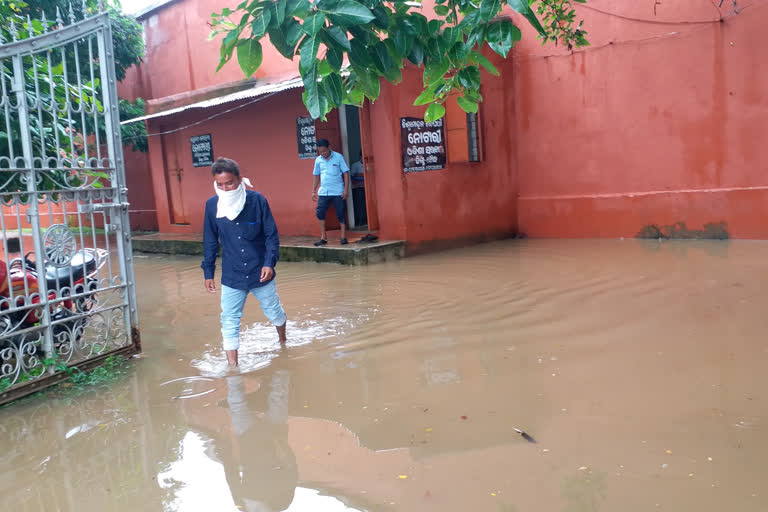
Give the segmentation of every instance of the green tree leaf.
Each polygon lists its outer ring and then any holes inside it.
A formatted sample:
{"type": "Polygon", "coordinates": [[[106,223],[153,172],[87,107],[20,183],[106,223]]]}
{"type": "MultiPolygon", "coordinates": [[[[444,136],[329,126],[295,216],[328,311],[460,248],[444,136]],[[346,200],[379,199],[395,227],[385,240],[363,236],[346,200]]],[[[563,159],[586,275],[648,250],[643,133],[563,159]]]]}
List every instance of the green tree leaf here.
{"type": "Polygon", "coordinates": [[[383,42],[380,42],[375,45],[375,55],[377,59],[377,68],[379,68],[385,76],[389,74],[392,70],[392,69],[397,67],[388,50],[386,46],[383,42]]]}
{"type": "Polygon", "coordinates": [[[357,38],[353,38],[350,42],[351,46],[351,50],[349,53],[349,59],[352,64],[360,68],[370,68],[374,67],[374,62],[372,56],[368,51],[367,45],[364,42],[357,38]]]}
{"type": "Polygon", "coordinates": [[[318,75],[321,77],[325,77],[334,72],[329,62],[325,59],[320,61],[318,67],[318,75]]]}
{"type": "Polygon", "coordinates": [[[350,91],[346,93],[343,100],[345,104],[355,105],[362,106],[365,97],[364,93],[360,87],[353,87],[350,91]]]}
{"type": "Polygon", "coordinates": [[[254,38],[252,38],[243,44],[238,45],[237,50],[237,56],[238,62],[245,76],[248,77],[252,76],[261,65],[263,56],[262,47],[259,41],[254,38]]]}
{"type": "Polygon", "coordinates": [[[500,76],[500,74],[496,67],[483,55],[478,51],[472,50],[469,55],[470,60],[480,65],[490,73],[496,76],[500,76]]]}
{"type": "Polygon", "coordinates": [[[424,52],[423,48],[419,42],[415,41],[409,54],[408,55],[408,59],[413,63],[417,65],[421,65],[424,61],[424,52]]]}
{"type": "Polygon", "coordinates": [[[268,33],[271,44],[285,57],[289,60],[293,58],[295,51],[295,44],[289,45],[282,30],[280,29],[270,29],[268,33]]]}
{"type": "Polygon", "coordinates": [[[498,14],[501,6],[501,0],[482,0],[480,7],[480,18],[485,21],[489,21],[498,14]]]}
{"type": "Polygon", "coordinates": [[[252,36],[256,38],[260,38],[264,36],[268,31],[269,25],[271,18],[271,10],[266,9],[262,10],[260,15],[257,16],[251,24],[252,36]]]}
{"type": "Polygon", "coordinates": [[[434,11],[437,15],[442,16],[446,16],[450,13],[450,9],[448,6],[442,5],[437,5],[434,7],[434,11]]]}
{"type": "Polygon", "coordinates": [[[329,47],[326,53],[326,58],[331,68],[335,71],[340,71],[343,63],[343,55],[340,51],[335,48],[329,47]]]}
{"type": "Polygon", "coordinates": [[[332,15],[334,19],[340,21],[342,25],[366,24],[375,18],[374,14],[367,8],[361,4],[353,0],[340,0],[332,10],[326,11],[328,15],[332,15]]]}
{"type": "Polygon", "coordinates": [[[286,4],[285,0],[280,0],[273,2],[269,2],[272,12],[272,16],[275,22],[276,26],[281,26],[286,18],[286,4]]]}
{"type": "Polygon", "coordinates": [[[546,32],[536,16],[530,7],[528,0],[507,0],[508,5],[517,12],[523,15],[540,34],[544,35],[546,32]]]}
{"type": "Polygon", "coordinates": [[[330,39],[337,44],[348,51],[351,49],[350,43],[345,33],[337,26],[332,26],[328,28],[327,27],[326,32],[330,39]]]}
{"type": "Polygon", "coordinates": [[[426,111],[424,118],[425,122],[433,122],[442,117],[445,113],[445,108],[442,104],[436,103],[431,103],[426,111]]]}
{"type": "Polygon", "coordinates": [[[452,47],[459,39],[462,32],[460,28],[455,26],[448,26],[443,32],[441,38],[442,48],[446,51],[452,47]]]}
{"type": "Polygon", "coordinates": [[[319,47],[319,37],[307,35],[299,46],[300,56],[299,69],[303,77],[310,69],[314,69],[316,57],[319,47]]]}
{"type": "Polygon", "coordinates": [[[458,40],[449,51],[449,57],[454,64],[458,66],[465,62],[467,58],[468,50],[467,46],[462,42],[458,40]]]}
{"type": "Polygon", "coordinates": [[[478,103],[464,97],[458,97],[457,100],[458,105],[467,113],[477,113],[478,109],[478,103]]]}
{"type": "Polygon", "coordinates": [[[449,59],[445,58],[440,61],[432,65],[426,67],[424,71],[424,85],[429,86],[442,79],[445,74],[450,69],[450,63],[449,59]]]}
{"type": "Polygon", "coordinates": [[[295,20],[291,19],[285,22],[280,29],[284,35],[285,40],[289,46],[296,48],[295,47],[301,38],[304,33],[302,29],[302,25],[295,20]]]}
{"type": "Polygon", "coordinates": [[[480,12],[479,10],[474,10],[466,15],[458,25],[465,33],[468,33],[475,29],[481,21],[480,12]]]}
{"type": "Polygon", "coordinates": [[[326,113],[321,111],[320,88],[317,81],[318,77],[316,67],[313,66],[303,78],[304,87],[303,100],[306,107],[310,115],[315,120],[326,113]]]}
{"type": "Polygon", "coordinates": [[[320,30],[323,26],[325,22],[325,15],[319,12],[309,16],[305,18],[304,22],[302,25],[302,30],[307,34],[311,36],[315,36],[320,30]]]}
{"type": "Polygon", "coordinates": [[[520,30],[508,20],[503,20],[489,26],[486,37],[490,47],[497,53],[505,58],[515,42],[520,40],[521,36],[520,30]]]}
{"type": "Polygon", "coordinates": [[[338,74],[332,73],[324,78],[323,84],[329,100],[334,107],[336,107],[342,104],[343,90],[343,86],[341,78],[338,74]]]}
{"type": "Polygon", "coordinates": [[[414,38],[403,28],[398,28],[394,35],[394,37],[390,36],[390,39],[394,39],[393,40],[395,47],[400,55],[404,55],[406,56],[410,54],[413,47],[414,42],[414,38]]]}
{"type": "Polygon", "coordinates": [[[458,74],[459,84],[467,89],[479,89],[481,81],[481,77],[480,70],[475,66],[468,66],[460,71],[458,74]]]}
{"type": "Polygon", "coordinates": [[[372,100],[378,99],[380,92],[380,85],[379,76],[372,72],[367,70],[358,70],[357,77],[359,83],[367,97],[372,100]]]}
{"type": "Polygon", "coordinates": [[[436,100],[438,91],[443,89],[445,85],[445,81],[438,81],[431,86],[427,87],[416,99],[413,104],[416,106],[424,105],[436,100]]]}
{"type": "Polygon", "coordinates": [[[286,0],[286,16],[288,17],[295,16],[301,18],[305,18],[311,9],[311,5],[308,0],[286,0]]]}

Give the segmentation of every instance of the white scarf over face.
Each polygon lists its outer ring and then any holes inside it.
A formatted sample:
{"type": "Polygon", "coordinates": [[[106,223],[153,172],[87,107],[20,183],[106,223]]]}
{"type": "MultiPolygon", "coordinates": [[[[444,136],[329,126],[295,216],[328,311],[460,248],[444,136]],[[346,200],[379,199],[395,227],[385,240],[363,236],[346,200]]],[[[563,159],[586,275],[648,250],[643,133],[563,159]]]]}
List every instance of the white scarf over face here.
{"type": "Polygon", "coordinates": [[[242,178],[238,188],[230,191],[224,191],[220,189],[214,181],[213,187],[218,197],[217,218],[225,217],[232,221],[241,213],[246,201],[246,191],[245,186],[252,187],[251,182],[246,178],[242,178]]]}

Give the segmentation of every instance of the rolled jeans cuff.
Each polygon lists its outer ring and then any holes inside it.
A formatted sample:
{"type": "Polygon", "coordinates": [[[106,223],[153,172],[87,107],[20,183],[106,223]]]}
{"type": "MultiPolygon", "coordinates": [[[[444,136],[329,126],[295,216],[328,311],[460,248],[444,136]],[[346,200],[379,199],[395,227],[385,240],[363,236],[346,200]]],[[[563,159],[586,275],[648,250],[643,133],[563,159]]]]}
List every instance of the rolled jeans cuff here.
{"type": "Polygon", "coordinates": [[[227,338],[223,339],[223,348],[225,351],[232,350],[238,350],[239,348],[239,338],[227,338]]]}

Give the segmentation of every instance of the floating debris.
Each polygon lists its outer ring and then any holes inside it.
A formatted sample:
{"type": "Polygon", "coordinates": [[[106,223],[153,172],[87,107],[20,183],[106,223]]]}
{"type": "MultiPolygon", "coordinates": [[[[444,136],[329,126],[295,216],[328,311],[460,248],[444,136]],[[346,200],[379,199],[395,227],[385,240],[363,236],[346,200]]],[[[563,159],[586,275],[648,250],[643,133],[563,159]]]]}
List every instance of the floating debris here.
{"type": "Polygon", "coordinates": [[[526,440],[531,443],[536,443],[536,440],[529,435],[525,432],[524,431],[514,427],[512,428],[517,432],[526,440]]]}

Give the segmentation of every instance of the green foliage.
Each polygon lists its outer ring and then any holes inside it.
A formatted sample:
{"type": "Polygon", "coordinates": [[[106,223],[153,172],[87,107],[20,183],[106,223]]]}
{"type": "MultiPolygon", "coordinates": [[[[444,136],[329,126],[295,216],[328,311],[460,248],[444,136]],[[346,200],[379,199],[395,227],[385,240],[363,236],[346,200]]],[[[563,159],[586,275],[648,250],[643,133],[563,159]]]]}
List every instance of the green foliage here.
{"type": "MultiPolygon", "coordinates": [[[[380,78],[398,84],[406,60],[424,68],[424,90],[416,100],[415,105],[427,105],[426,116],[433,120],[443,116],[445,111],[443,104],[451,93],[460,92],[458,105],[467,112],[476,112],[480,101],[481,68],[495,75],[500,74],[490,61],[480,53],[485,45],[505,59],[522,34],[509,18],[499,18],[503,5],[502,0],[437,0],[434,11],[437,18],[429,20],[418,10],[423,7],[419,1],[391,0],[318,0],[311,3],[307,0],[245,0],[234,9],[228,8],[212,15],[211,39],[222,34],[219,69],[232,59],[236,52],[238,63],[246,76],[251,76],[262,63],[261,39],[268,37],[271,44],[288,60],[298,55],[298,67],[304,83],[303,101],[312,118],[324,118],[329,111],[343,104],[361,105],[365,98],[376,101],[380,92],[380,78]],[[346,70],[340,69],[345,55],[350,63],[346,70]]],[[[586,34],[576,20],[569,0],[536,0],[535,13],[528,0],[506,0],[508,6],[523,15],[545,41],[561,42],[569,47],[588,45],[586,34]],[[542,25],[536,13],[545,21],[542,25]]]]}
{"type": "MultiPolygon", "coordinates": [[[[536,12],[542,17],[546,29],[546,33],[540,36],[544,44],[551,42],[556,43],[561,42],[567,46],[568,50],[572,50],[574,46],[579,47],[590,45],[586,38],[587,32],[582,28],[583,24],[583,20],[579,22],[575,29],[573,28],[576,21],[575,16],[575,11],[570,0],[540,0],[536,12]]],[[[586,0],[572,0],[578,3],[586,3],[586,0]]]]}
{"type": "Polygon", "coordinates": [[[69,382],[76,388],[83,389],[94,386],[108,384],[118,379],[126,374],[130,368],[130,362],[121,355],[113,356],[108,356],[104,361],[104,364],[86,373],[81,371],[75,367],[68,367],[66,371],[70,375],[69,382]]]}
{"type": "MultiPolygon", "coordinates": [[[[133,151],[148,153],[148,145],[146,127],[145,123],[141,122],[129,123],[121,126],[121,133],[124,144],[131,144],[133,151]]],[[[142,98],[138,98],[132,103],[127,100],[119,99],[119,106],[120,120],[124,121],[145,115],[145,102],[142,98]]]]}
{"type": "MultiPolygon", "coordinates": [[[[64,362],[55,358],[47,358],[42,361],[42,365],[36,368],[35,372],[31,374],[26,373],[19,379],[19,383],[23,383],[38,377],[51,368],[57,372],[66,374],[68,378],[51,388],[29,395],[26,399],[43,394],[52,394],[68,396],[76,395],[88,392],[99,386],[114,384],[130,372],[132,365],[131,360],[121,355],[110,355],[104,360],[102,365],[95,368],[88,372],[84,372],[75,366],[69,366],[64,362]]],[[[0,381],[0,393],[7,391],[11,385],[11,378],[5,378],[0,381]]]]}
{"type": "MultiPolygon", "coordinates": [[[[36,58],[26,57],[23,62],[27,97],[32,105],[38,97],[44,108],[40,116],[30,116],[29,121],[33,152],[33,157],[57,156],[56,138],[60,147],[74,154],[92,141],[84,140],[83,134],[99,133],[101,142],[105,141],[105,128],[101,117],[96,125],[92,116],[85,116],[85,121],[77,115],[67,119],[65,106],[68,102],[75,107],[83,105],[104,112],[97,95],[101,78],[91,78],[89,63],[90,56],[87,44],[81,44],[76,55],[73,45],[67,45],[64,57],[58,52],[50,52],[50,60],[41,56],[36,58]],[[75,59],[81,64],[78,78],[75,59]],[[35,88],[36,77],[40,87],[35,88]],[[65,68],[64,60],[70,64],[65,68]]],[[[14,27],[19,40],[40,34],[55,27],[55,13],[58,6],[62,17],[69,23],[69,2],[65,0],[36,0],[20,1],[0,0],[0,34],[5,41],[12,41],[14,27]],[[47,28],[42,24],[43,8],[48,22],[47,28]],[[32,21],[29,27],[28,16],[32,21]]],[[[144,51],[141,27],[134,18],[122,14],[116,4],[107,8],[112,22],[116,77],[122,81],[128,68],[142,61],[144,51]]],[[[22,150],[18,114],[11,112],[9,120],[0,124],[0,156],[10,157],[10,150],[17,157],[23,154],[22,150]]],[[[121,126],[122,136],[129,140],[135,150],[148,152],[144,123],[121,126]]],[[[144,114],[144,100],[138,100],[134,103],[120,101],[120,115],[124,120],[144,114]]],[[[59,188],[66,171],[62,170],[44,174],[38,188],[42,190],[59,188]]],[[[4,191],[26,190],[26,186],[18,175],[4,186],[4,191]]],[[[10,60],[4,60],[0,65],[0,72],[9,77],[13,76],[10,60]]],[[[76,21],[82,19],[81,3],[76,2],[77,6],[71,13],[76,21]]],[[[88,0],[85,7],[92,13],[98,9],[98,0],[88,0]]],[[[78,181],[70,177],[70,183],[77,185],[78,181]]]]}
{"type": "MultiPolygon", "coordinates": [[[[106,7],[112,23],[112,29],[116,76],[118,81],[122,81],[125,77],[127,71],[131,66],[140,64],[143,60],[144,54],[144,45],[141,26],[133,16],[123,14],[117,1],[106,7]]],[[[25,17],[28,13],[33,20],[41,19],[44,11],[48,20],[52,20],[52,15],[58,7],[63,17],[68,16],[70,0],[24,0],[24,2],[8,2],[8,0],[0,0],[0,3],[5,2],[15,4],[19,9],[20,16],[25,17]]],[[[86,7],[90,13],[97,12],[99,0],[86,0],[86,7]]],[[[76,0],[71,3],[75,6],[74,13],[76,21],[82,19],[82,15],[80,11],[81,2],[76,0]]],[[[87,51],[83,55],[87,55],[87,51]]]]}

